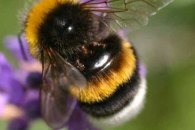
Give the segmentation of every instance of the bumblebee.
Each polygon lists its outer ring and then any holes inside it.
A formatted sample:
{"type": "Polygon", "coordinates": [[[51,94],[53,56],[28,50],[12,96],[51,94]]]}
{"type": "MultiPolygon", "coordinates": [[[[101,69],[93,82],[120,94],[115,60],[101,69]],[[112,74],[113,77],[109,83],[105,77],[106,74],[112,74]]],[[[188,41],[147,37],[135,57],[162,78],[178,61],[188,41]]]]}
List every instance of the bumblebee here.
{"type": "Polygon", "coordinates": [[[54,129],[61,128],[68,119],[76,103],[78,103],[81,109],[88,114],[91,121],[96,125],[103,124],[108,126],[122,123],[135,116],[141,109],[143,105],[146,88],[146,82],[144,77],[140,75],[140,65],[136,51],[132,44],[125,38],[119,35],[116,30],[128,26],[130,31],[136,29],[140,26],[146,24],[149,16],[153,14],[162,7],[168,4],[172,0],[83,0],[38,0],[33,5],[28,12],[24,24],[24,31],[26,39],[29,45],[29,50],[34,57],[41,61],[42,65],[43,84],[40,91],[41,95],[42,115],[48,125],[54,129]]]}

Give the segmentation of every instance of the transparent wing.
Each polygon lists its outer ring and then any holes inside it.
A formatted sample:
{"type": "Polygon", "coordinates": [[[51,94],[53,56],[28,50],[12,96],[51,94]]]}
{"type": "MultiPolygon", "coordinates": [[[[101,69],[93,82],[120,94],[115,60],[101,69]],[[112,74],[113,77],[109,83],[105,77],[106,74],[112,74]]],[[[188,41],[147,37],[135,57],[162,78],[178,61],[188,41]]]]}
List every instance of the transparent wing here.
{"type": "Polygon", "coordinates": [[[101,16],[107,18],[111,19],[111,26],[116,29],[116,28],[120,27],[121,28],[127,28],[128,26],[129,31],[132,31],[139,28],[140,27],[146,25],[148,22],[148,17],[155,14],[156,12],[167,5],[174,0],[89,0],[86,2],[82,4],[92,11],[101,13],[101,16]]]}
{"type": "Polygon", "coordinates": [[[74,108],[76,103],[76,99],[69,94],[68,90],[71,86],[80,87],[86,87],[87,83],[86,84],[86,80],[82,74],[74,67],[63,59],[59,54],[54,52],[50,49],[44,54],[42,54],[43,70],[43,85],[41,91],[41,105],[42,115],[44,119],[51,128],[56,129],[62,128],[64,125],[68,120],[74,108]],[[46,57],[50,59],[47,59],[47,63],[45,60],[45,56],[46,57]]]}
{"type": "MultiPolygon", "coordinates": [[[[69,95],[65,93],[61,92],[61,90],[59,89],[55,89],[54,91],[46,90],[42,89],[41,92],[41,104],[42,116],[44,120],[45,120],[48,125],[49,126],[53,129],[59,129],[63,127],[70,117],[72,112],[74,109],[76,103],[75,99],[74,99],[69,95]]],[[[47,86],[48,88],[48,83],[47,86]]],[[[49,87],[51,87],[50,85],[49,87]]]]}

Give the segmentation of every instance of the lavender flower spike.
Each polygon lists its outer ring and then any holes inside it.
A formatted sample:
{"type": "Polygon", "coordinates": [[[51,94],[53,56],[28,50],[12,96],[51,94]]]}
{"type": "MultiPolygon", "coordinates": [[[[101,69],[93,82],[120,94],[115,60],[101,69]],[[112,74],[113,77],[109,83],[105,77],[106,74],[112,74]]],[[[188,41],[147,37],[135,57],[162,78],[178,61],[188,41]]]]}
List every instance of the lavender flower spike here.
{"type": "MultiPolygon", "coordinates": [[[[24,60],[21,51],[19,44],[18,38],[14,36],[6,37],[5,44],[8,49],[14,56],[18,61],[19,68],[15,68],[11,66],[11,65],[4,56],[3,54],[0,54],[0,73],[3,78],[0,82],[0,114],[4,112],[8,103],[22,111],[23,114],[16,117],[11,118],[7,128],[9,130],[28,130],[30,125],[31,121],[42,118],[41,115],[40,108],[39,93],[39,89],[42,83],[41,69],[41,65],[37,60],[32,58],[28,50],[28,45],[23,36],[21,37],[23,42],[25,51],[28,57],[28,60],[24,60]]],[[[72,114],[67,122],[64,126],[70,130],[97,130],[88,120],[87,116],[83,112],[77,104],[72,114]]]]}

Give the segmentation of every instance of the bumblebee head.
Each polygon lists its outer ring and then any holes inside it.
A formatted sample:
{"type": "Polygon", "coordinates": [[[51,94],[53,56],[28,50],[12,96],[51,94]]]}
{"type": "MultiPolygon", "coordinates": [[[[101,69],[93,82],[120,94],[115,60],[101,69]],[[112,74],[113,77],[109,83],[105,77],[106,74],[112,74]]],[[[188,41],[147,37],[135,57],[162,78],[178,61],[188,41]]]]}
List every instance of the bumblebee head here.
{"type": "Polygon", "coordinates": [[[45,48],[50,47],[58,52],[61,51],[63,52],[76,47],[83,44],[88,43],[94,38],[95,34],[90,32],[95,32],[94,19],[96,17],[92,17],[93,14],[91,13],[87,10],[83,9],[77,0],[43,0],[36,4],[29,13],[29,14],[26,21],[25,31],[27,40],[30,46],[30,50],[33,56],[37,57],[35,56],[38,54],[39,48],[45,48]],[[64,50],[61,49],[63,48],[64,50]]]}

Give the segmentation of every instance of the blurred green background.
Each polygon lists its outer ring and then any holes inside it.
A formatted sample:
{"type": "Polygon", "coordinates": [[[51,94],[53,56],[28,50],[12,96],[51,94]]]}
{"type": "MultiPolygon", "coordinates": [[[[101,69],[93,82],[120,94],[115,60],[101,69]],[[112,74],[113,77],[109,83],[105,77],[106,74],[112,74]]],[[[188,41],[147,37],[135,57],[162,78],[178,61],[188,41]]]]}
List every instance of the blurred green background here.
{"type": "MultiPolygon", "coordinates": [[[[135,45],[142,60],[146,64],[148,71],[148,91],[144,110],[138,117],[122,126],[116,128],[113,130],[185,130],[195,130],[195,0],[174,0],[176,1],[160,11],[154,16],[150,18],[149,25],[138,30],[130,34],[129,37],[135,45]]],[[[0,50],[6,53],[6,51],[2,46],[4,37],[11,34],[14,35],[20,31],[20,26],[18,18],[17,18],[19,10],[23,8],[25,0],[0,0],[0,50]]],[[[42,121],[36,121],[32,126],[32,130],[48,130],[48,128],[42,121]]],[[[0,125],[0,129],[4,130],[7,124],[1,121],[0,125]]]]}

